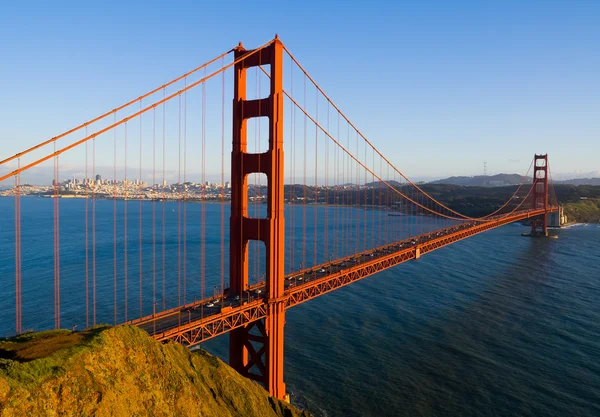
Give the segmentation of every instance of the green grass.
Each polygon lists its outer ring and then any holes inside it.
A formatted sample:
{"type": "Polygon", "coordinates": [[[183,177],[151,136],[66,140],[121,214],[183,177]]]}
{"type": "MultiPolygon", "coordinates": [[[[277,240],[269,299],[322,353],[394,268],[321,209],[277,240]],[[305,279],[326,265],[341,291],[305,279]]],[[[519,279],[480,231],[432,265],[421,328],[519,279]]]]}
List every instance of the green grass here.
{"type": "Polygon", "coordinates": [[[181,345],[173,342],[160,344],[136,326],[97,327],[79,333],[64,330],[25,334],[13,338],[0,340],[0,415],[66,415],[165,416],[180,415],[266,417],[305,417],[309,415],[273,398],[259,385],[243,377],[217,358],[203,351],[191,352],[181,345]]]}
{"type": "Polygon", "coordinates": [[[585,200],[580,200],[576,202],[568,203],[563,206],[564,212],[567,216],[568,223],[578,222],[579,223],[600,223],[600,198],[590,198],[585,200]]]}
{"type": "Polygon", "coordinates": [[[48,357],[60,350],[74,347],[90,341],[107,327],[95,327],[82,332],[74,332],[66,330],[57,330],[41,332],[30,332],[8,339],[0,340],[0,358],[21,362],[25,362],[48,357]]]}

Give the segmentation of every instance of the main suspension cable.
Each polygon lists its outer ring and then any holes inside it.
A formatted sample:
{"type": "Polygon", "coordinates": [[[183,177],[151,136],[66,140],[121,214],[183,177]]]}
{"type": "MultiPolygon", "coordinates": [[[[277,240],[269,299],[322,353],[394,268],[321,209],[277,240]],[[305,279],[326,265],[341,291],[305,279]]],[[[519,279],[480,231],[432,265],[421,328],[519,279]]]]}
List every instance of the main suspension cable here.
{"type": "MultiPolygon", "coordinates": [[[[0,182],[12,176],[38,165],[71,149],[121,125],[138,116],[147,112],[172,99],[191,89],[241,62],[270,45],[275,40],[272,40],[262,46],[249,52],[241,57],[222,67],[205,77],[170,95],[161,99],[139,111],[112,124],[88,136],[60,149],[53,152],[31,163],[0,177],[0,182]]],[[[2,163],[7,162],[2,160],[2,163]]]]}
{"type": "Polygon", "coordinates": [[[305,75],[329,102],[341,115],[365,142],[378,154],[401,176],[410,184],[421,193],[439,206],[460,217],[467,220],[480,220],[493,214],[478,218],[473,218],[462,214],[451,209],[443,204],[421,189],[417,184],[413,182],[383,155],[359,130],[330,98],[309,74],[299,62],[284,45],[283,47],[290,57],[298,66],[305,75]]]}
{"type": "Polygon", "coordinates": [[[52,138],[15,155],[0,161],[0,165],[4,164],[27,154],[44,146],[54,142],[66,136],[105,118],[111,114],[115,114],[119,111],[126,108],[135,103],[144,99],[165,88],[170,86],[196,72],[206,67],[231,53],[234,50],[232,49],[196,68],[151,91],[140,96],[139,97],[124,104],[95,118],[52,138]]]}

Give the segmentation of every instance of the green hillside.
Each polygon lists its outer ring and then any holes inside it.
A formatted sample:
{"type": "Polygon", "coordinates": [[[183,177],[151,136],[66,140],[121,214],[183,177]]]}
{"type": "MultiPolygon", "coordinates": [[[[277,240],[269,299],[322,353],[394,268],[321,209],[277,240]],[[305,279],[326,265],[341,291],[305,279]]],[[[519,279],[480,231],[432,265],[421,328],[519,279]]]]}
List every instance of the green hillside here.
{"type": "Polygon", "coordinates": [[[193,352],[176,343],[160,344],[136,327],[103,327],[80,332],[58,331],[26,334],[12,339],[0,341],[0,416],[199,416],[282,417],[309,416],[308,412],[301,412],[288,404],[270,397],[262,387],[240,375],[217,358],[203,351],[193,352]]]}
{"type": "Polygon", "coordinates": [[[563,205],[564,212],[567,216],[568,222],[591,223],[600,223],[600,198],[592,198],[590,199],[582,200],[575,202],[567,203],[563,205]]]}

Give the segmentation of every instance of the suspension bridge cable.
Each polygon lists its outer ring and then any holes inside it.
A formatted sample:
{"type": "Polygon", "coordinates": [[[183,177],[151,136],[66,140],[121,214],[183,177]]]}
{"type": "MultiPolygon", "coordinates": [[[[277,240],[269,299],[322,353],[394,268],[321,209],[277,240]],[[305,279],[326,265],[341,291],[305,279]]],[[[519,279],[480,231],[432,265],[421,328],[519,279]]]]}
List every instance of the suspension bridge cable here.
{"type": "MultiPolygon", "coordinates": [[[[117,304],[117,205],[116,201],[117,189],[117,170],[116,165],[117,153],[116,149],[117,137],[117,132],[115,128],[113,131],[113,322],[115,326],[117,323],[117,313],[118,309],[117,304]]],[[[95,286],[94,287],[94,311],[93,324],[96,325],[95,286]]],[[[114,115],[114,121],[116,121],[116,112],[114,115]]]]}
{"type": "MultiPolygon", "coordinates": [[[[464,221],[465,219],[445,215],[431,210],[421,204],[413,198],[411,198],[394,188],[386,181],[369,168],[350,152],[340,143],[326,130],[303,108],[285,91],[284,92],[292,102],[296,106],[303,112],[308,119],[309,119],[326,135],[354,160],[358,164],[380,181],[393,190],[398,194],[409,201],[415,206],[415,211],[418,206],[419,208],[448,219],[455,220],[464,221]]],[[[502,216],[506,216],[515,212],[523,203],[523,200],[519,205],[509,213],[502,216]]],[[[479,219],[471,219],[472,221],[481,222],[489,221],[489,219],[477,218],[479,219]]],[[[533,187],[531,188],[525,199],[529,196],[533,187]]]]}
{"type": "MultiPolygon", "coordinates": [[[[155,315],[156,301],[156,198],[155,194],[157,193],[156,180],[156,109],[153,109],[152,130],[152,188],[152,252],[152,300],[153,302],[152,311],[155,315]]],[[[156,324],[154,321],[153,334],[156,332],[156,324]]]]}
{"type": "Polygon", "coordinates": [[[41,163],[59,155],[106,132],[111,130],[148,111],[199,85],[205,82],[209,79],[223,72],[229,68],[241,62],[270,45],[275,40],[272,40],[264,45],[256,49],[250,51],[246,54],[239,58],[197,81],[178,91],[148,106],[143,109],[108,126],[88,136],[58,150],[29,164],[0,177],[0,182],[10,177],[40,164],[41,163]]]}
{"type": "MultiPolygon", "coordinates": [[[[397,190],[382,178],[377,175],[349,151],[340,143],[326,130],[300,105],[284,90],[284,94],[291,100],[293,104],[299,108],[305,115],[309,119],[325,134],[341,148],[345,152],[361,166],[380,181],[400,195],[415,205],[429,212],[449,219],[463,221],[467,219],[463,218],[459,218],[445,215],[429,209],[406,195],[397,190]]],[[[484,222],[488,220],[480,219],[473,219],[467,218],[473,221],[484,222]]]]}
{"type": "MultiPolygon", "coordinates": [[[[142,200],[140,197],[139,202],[139,265],[139,306],[140,318],[143,317],[143,291],[142,293],[143,282],[143,209],[142,200]]],[[[142,116],[140,116],[139,135],[139,181],[138,185],[140,196],[143,190],[142,183],[142,120],[142,116]]],[[[142,100],[140,100],[140,110],[142,107],[142,100]]]]}
{"type": "Polygon", "coordinates": [[[524,184],[528,177],[528,173],[529,173],[533,165],[534,161],[533,157],[530,164],[530,165],[525,175],[525,176],[522,177],[521,182],[516,190],[512,195],[502,206],[492,213],[489,214],[481,218],[488,218],[493,216],[499,212],[505,207],[509,204],[512,199],[516,197],[521,188],[524,184]]]}
{"type": "MultiPolygon", "coordinates": [[[[90,327],[89,326],[89,238],[88,234],[89,226],[89,214],[88,210],[89,202],[89,188],[86,183],[85,190],[86,194],[85,199],[85,306],[86,328],[90,327]]],[[[88,178],[88,143],[86,143],[85,150],[85,182],[88,178]]],[[[87,126],[86,128],[86,137],[87,135],[87,126]]]]}
{"type": "MultiPolygon", "coordinates": [[[[323,95],[328,101],[357,133],[357,142],[358,140],[358,136],[362,137],[365,142],[365,147],[368,145],[376,152],[400,175],[410,184],[425,196],[437,204],[442,208],[462,217],[458,218],[444,215],[434,210],[426,208],[425,209],[430,212],[445,217],[449,219],[460,220],[484,221],[486,217],[493,215],[491,214],[478,218],[471,218],[455,211],[442,204],[421,189],[400,171],[373,146],[366,138],[350,121],[344,114],[329,98],[310,76],[290,53],[286,48],[286,50],[291,58],[300,68],[304,73],[306,78],[310,79],[313,84],[323,95]]],[[[307,105],[303,108],[284,90],[284,94],[309,117],[313,123],[318,124],[304,109],[307,105]]],[[[263,67],[259,65],[259,68],[269,77],[268,73],[263,67]]],[[[420,207],[425,208],[418,203],[413,202],[420,207]]],[[[326,133],[332,140],[333,137],[327,133],[326,133]]],[[[503,207],[513,198],[511,197],[503,207]]],[[[391,187],[387,182],[386,181],[386,186],[391,187]]],[[[325,133],[325,130],[319,125],[319,126],[325,133]]],[[[360,163],[357,159],[353,157],[356,161],[360,163]]],[[[366,204],[366,194],[364,203],[366,204]]],[[[335,142],[340,146],[339,142],[335,142]]],[[[417,193],[417,201],[419,195],[417,193]]],[[[366,154],[366,147],[365,149],[365,156],[366,154]]],[[[363,167],[367,168],[364,164],[363,167]]]]}
{"type": "MultiPolygon", "coordinates": [[[[95,321],[96,286],[96,279],[97,273],[96,268],[97,264],[96,257],[96,193],[96,188],[95,185],[92,189],[92,256],[92,275],[93,297],[94,319],[95,321]]],[[[95,139],[92,142],[92,166],[93,176],[95,179],[96,165],[96,144],[95,139]]],[[[87,126],[86,131],[87,133],[87,126]]]]}
{"type": "Polygon", "coordinates": [[[127,203],[128,193],[127,166],[127,152],[128,130],[128,125],[126,122],[124,125],[124,179],[124,192],[125,194],[123,202],[123,259],[124,305],[124,321],[128,322],[128,221],[127,203]]]}
{"type": "Polygon", "coordinates": [[[105,118],[111,114],[115,114],[119,111],[124,109],[137,102],[173,84],[206,67],[231,53],[234,50],[232,49],[198,67],[147,93],[116,108],[63,133],[52,138],[15,155],[0,161],[0,166],[15,159],[25,155],[46,145],[54,142],[66,136],[105,118]]]}
{"type": "Polygon", "coordinates": [[[409,183],[425,196],[430,199],[441,207],[444,208],[454,214],[468,220],[478,220],[484,218],[473,218],[462,214],[451,209],[443,204],[421,189],[417,184],[413,182],[385,157],[356,127],[322,89],[287,48],[283,45],[284,49],[290,57],[298,66],[305,75],[329,102],[342,116],[363,139],[377,153],[400,175],[409,183]]]}
{"type": "MultiPolygon", "coordinates": [[[[165,173],[166,145],[166,100],[164,101],[162,107],[162,187],[161,210],[161,234],[162,240],[161,253],[162,269],[161,284],[162,282],[161,300],[162,310],[166,308],[166,247],[165,215],[166,186],[165,173]]],[[[163,99],[166,98],[166,90],[163,88],[163,99]]]]}
{"type": "Polygon", "coordinates": [[[554,185],[554,181],[552,180],[552,176],[549,163],[548,161],[548,167],[549,183],[551,187],[552,193],[554,197],[554,202],[557,206],[558,204],[558,200],[555,189],[554,185]]]}

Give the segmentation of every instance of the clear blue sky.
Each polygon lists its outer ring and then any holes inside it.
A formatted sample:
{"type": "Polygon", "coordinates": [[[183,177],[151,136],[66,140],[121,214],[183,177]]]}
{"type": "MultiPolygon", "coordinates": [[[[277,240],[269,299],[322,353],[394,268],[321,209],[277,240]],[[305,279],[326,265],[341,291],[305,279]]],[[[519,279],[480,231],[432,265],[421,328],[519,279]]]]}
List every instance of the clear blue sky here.
{"type": "Polygon", "coordinates": [[[0,95],[0,138],[3,157],[50,137],[161,84],[233,46],[241,39],[248,48],[262,44],[276,33],[360,129],[403,171],[415,178],[481,174],[486,160],[489,173],[525,171],[533,153],[549,152],[554,173],[600,171],[600,1],[351,1],[255,1],[225,2],[175,1],[32,2],[24,1],[3,3],[0,13],[0,95]]]}

